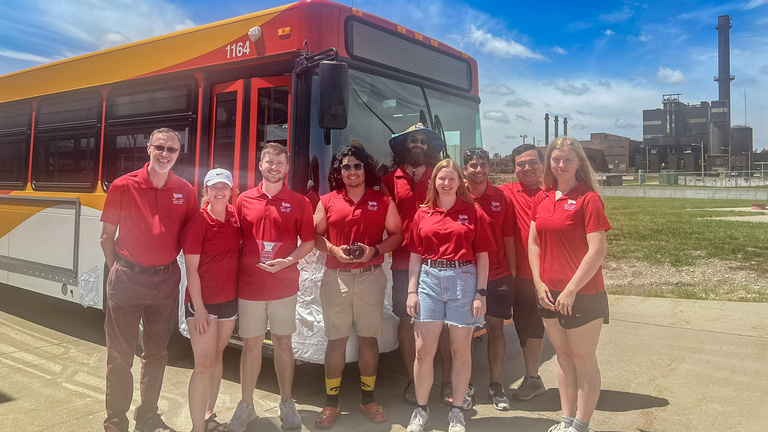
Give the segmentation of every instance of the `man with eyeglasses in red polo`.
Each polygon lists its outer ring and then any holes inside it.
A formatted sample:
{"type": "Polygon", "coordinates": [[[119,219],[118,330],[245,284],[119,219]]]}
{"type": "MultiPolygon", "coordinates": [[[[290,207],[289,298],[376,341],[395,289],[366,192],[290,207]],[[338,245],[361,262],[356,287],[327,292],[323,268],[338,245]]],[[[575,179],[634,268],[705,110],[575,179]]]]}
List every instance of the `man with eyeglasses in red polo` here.
{"type": "Polygon", "coordinates": [[[168,128],[161,128],[152,132],[146,147],[150,160],[143,168],[118,178],[111,185],[106,198],[101,218],[103,225],[100,241],[107,265],[110,269],[106,287],[107,301],[105,329],[107,353],[106,401],[107,417],[104,422],[105,432],[126,432],[130,429],[127,413],[131,405],[134,385],[131,371],[140,322],[143,321],[143,347],[140,385],[141,401],[135,412],[135,432],[174,432],[162,419],[158,412],[158,402],[168,357],[167,344],[177,318],[181,272],[176,260],[181,250],[180,237],[183,227],[197,212],[196,192],[189,183],[175,175],[171,170],[179,155],[182,139],[176,131],[168,128]]]}
{"type": "Polygon", "coordinates": [[[518,179],[517,183],[507,183],[499,187],[507,196],[514,205],[516,222],[515,233],[516,263],[514,288],[513,319],[522,350],[525,368],[525,375],[522,382],[512,393],[513,397],[520,400],[528,400],[545,393],[546,389],[539,374],[540,355],[543,344],[544,326],[537,308],[538,302],[528,257],[528,240],[534,199],[541,189],[543,174],[544,155],[541,149],[528,143],[515,148],[511,153],[515,166],[515,173],[518,179]]]}
{"type": "MultiPolygon", "coordinates": [[[[442,138],[437,132],[427,128],[422,123],[417,123],[403,132],[392,137],[388,142],[393,153],[392,164],[394,169],[382,178],[382,192],[392,197],[397,207],[403,226],[405,237],[402,244],[407,244],[414,217],[418,209],[425,201],[434,166],[441,160],[440,153],[446,146],[442,138]]],[[[409,379],[404,391],[405,401],[410,404],[416,404],[413,370],[416,352],[414,334],[414,326],[406,308],[408,284],[408,270],[410,254],[405,245],[393,250],[391,267],[393,283],[392,298],[393,312],[399,319],[398,332],[399,344],[409,379]]],[[[447,331],[443,331],[439,344],[442,364],[442,395],[444,404],[452,405],[451,366],[451,354],[447,335],[447,331]]]]}

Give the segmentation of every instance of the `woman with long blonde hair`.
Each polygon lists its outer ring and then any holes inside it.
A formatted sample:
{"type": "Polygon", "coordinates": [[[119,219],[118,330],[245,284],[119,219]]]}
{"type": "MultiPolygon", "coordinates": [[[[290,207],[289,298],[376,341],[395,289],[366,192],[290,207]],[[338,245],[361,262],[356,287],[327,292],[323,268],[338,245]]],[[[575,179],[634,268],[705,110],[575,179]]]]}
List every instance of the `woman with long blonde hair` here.
{"type": "Polygon", "coordinates": [[[601,380],[596,351],[602,325],[608,323],[609,313],[601,265],[606,253],[606,233],[611,227],[606,217],[603,202],[598,193],[592,169],[581,145],[577,140],[564,136],[555,139],[548,147],[543,178],[544,190],[538,194],[534,202],[529,240],[529,258],[546,333],[557,354],[559,391],[562,410],[562,421],[550,428],[548,432],[586,432],[600,394],[601,380]]]}
{"type": "MultiPolygon", "coordinates": [[[[454,395],[462,395],[466,393],[471,373],[471,339],[474,326],[482,323],[486,308],[487,283],[489,268],[488,251],[493,249],[494,243],[490,228],[490,220],[474,202],[465,185],[462,167],[449,158],[435,165],[425,203],[415,215],[408,245],[410,253],[407,310],[415,322],[416,359],[414,365],[414,379],[417,404],[407,428],[407,432],[423,432],[430,421],[427,403],[434,376],[433,360],[444,324],[448,326],[452,358],[452,380],[454,395]]],[[[448,418],[450,431],[460,432],[466,430],[462,407],[463,398],[455,397],[448,418]]]]}

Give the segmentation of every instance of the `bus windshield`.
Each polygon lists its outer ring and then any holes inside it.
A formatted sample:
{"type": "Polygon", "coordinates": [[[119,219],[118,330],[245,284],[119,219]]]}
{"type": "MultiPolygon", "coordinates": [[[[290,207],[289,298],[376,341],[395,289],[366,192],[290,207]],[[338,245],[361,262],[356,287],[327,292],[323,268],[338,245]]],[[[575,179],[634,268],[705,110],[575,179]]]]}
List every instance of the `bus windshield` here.
{"type": "Polygon", "coordinates": [[[320,177],[320,194],[328,192],[326,178],[332,156],[353,141],[358,141],[376,158],[380,165],[387,165],[386,171],[391,163],[391,154],[388,142],[391,136],[405,130],[423,119],[427,119],[427,127],[434,128],[435,117],[439,118],[445,132],[449,155],[453,160],[461,161],[461,152],[467,148],[481,146],[478,103],[415,85],[349,69],[349,117],[347,129],[332,132],[332,143],[330,147],[324,145],[323,132],[317,124],[316,113],[312,115],[313,128],[311,141],[312,155],[318,158],[320,177]]]}

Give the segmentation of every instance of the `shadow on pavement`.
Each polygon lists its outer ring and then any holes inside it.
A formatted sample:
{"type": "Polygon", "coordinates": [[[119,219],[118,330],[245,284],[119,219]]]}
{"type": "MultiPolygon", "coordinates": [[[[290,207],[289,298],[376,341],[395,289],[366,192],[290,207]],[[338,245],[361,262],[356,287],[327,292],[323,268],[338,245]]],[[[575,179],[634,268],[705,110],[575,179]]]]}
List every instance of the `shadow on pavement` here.
{"type": "MultiPolygon", "coordinates": [[[[607,412],[624,412],[669,406],[669,402],[667,399],[649,395],[610,390],[602,390],[595,410],[607,412]]],[[[526,411],[545,412],[551,411],[554,412],[561,410],[558,388],[549,388],[544,394],[529,401],[525,401],[511,400],[513,408],[526,411]]]]}

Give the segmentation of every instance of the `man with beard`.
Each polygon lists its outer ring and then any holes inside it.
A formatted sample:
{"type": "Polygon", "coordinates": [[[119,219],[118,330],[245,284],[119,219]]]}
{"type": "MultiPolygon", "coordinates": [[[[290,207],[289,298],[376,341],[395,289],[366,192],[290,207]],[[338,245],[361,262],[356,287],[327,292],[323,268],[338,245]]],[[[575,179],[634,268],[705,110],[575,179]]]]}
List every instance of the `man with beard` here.
{"type": "MultiPolygon", "coordinates": [[[[389,144],[393,154],[393,170],[382,178],[382,192],[391,196],[395,203],[402,221],[405,237],[401,247],[393,251],[391,270],[393,282],[392,301],[394,314],[400,318],[398,329],[399,344],[409,377],[404,393],[405,401],[410,404],[416,404],[415,388],[413,382],[413,370],[416,352],[415,348],[414,327],[406,308],[408,284],[408,269],[410,254],[406,246],[414,217],[420,205],[425,202],[430,179],[435,165],[440,161],[440,151],[445,148],[445,143],[439,134],[418,123],[390,139],[389,144]]],[[[450,382],[451,370],[451,358],[447,332],[443,330],[439,345],[442,363],[442,395],[444,404],[452,405],[452,390],[450,382]]]]}
{"type": "Polygon", "coordinates": [[[143,347],[140,386],[141,401],[135,412],[135,432],[174,432],[163,421],[157,411],[164,373],[168,358],[167,344],[177,318],[181,272],[176,260],[181,250],[180,237],[183,227],[197,212],[196,192],[189,183],[175,175],[171,170],[178,157],[182,141],[178,133],[172,129],[160,128],[152,132],[146,147],[150,160],[143,168],[116,179],[110,186],[101,217],[103,225],[100,241],[107,265],[110,269],[106,287],[107,303],[105,324],[107,356],[106,397],[107,417],[104,422],[105,432],[128,432],[129,424],[126,414],[131,404],[134,386],[131,371],[140,322],[143,321],[143,347]]]}
{"type": "Polygon", "coordinates": [[[307,198],[288,189],[284,181],[289,168],[287,149],[279,144],[267,142],[262,151],[259,167],[264,180],[256,187],[238,196],[236,208],[243,234],[238,283],[239,313],[239,334],[244,341],[241,363],[241,399],[231,420],[227,425],[227,431],[242,432],[256,417],[253,401],[254,388],[260,372],[262,356],[261,348],[268,327],[274,347],[275,368],[281,395],[279,411],[282,427],[286,429],[300,429],[302,424],[291,395],[294,367],[292,336],[296,328],[295,316],[299,286],[299,272],[296,263],[314,249],[315,238],[311,204],[307,198]],[[297,247],[297,239],[302,241],[297,247]]]}
{"type": "Polygon", "coordinates": [[[523,353],[526,374],[522,382],[511,394],[518,400],[528,400],[544,393],[546,389],[538,372],[540,355],[543,344],[544,326],[537,309],[538,305],[536,291],[528,258],[528,242],[534,198],[540,191],[543,175],[544,153],[538,148],[528,143],[515,148],[511,154],[515,163],[515,173],[519,181],[515,183],[507,183],[500,186],[515,208],[516,228],[514,233],[516,253],[516,269],[514,285],[513,319],[523,353]]]}

